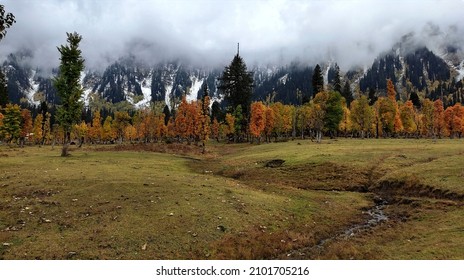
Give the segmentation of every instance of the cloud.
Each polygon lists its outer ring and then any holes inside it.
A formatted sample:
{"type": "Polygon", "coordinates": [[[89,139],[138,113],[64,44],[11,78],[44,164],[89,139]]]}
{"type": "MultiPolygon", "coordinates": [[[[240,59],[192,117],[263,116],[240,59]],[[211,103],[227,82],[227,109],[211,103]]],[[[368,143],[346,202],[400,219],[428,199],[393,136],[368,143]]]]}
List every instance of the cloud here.
{"type": "Polygon", "coordinates": [[[286,64],[296,59],[306,63],[316,63],[329,59],[337,61],[343,70],[355,65],[369,65],[378,54],[389,49],[405,34],[413,32],[426,42],[434,30],[440,34],[451,32],[455,38],[463,38],[464,23],[462,19],[464,1],[417,1],[383,0],[375,1],[363,0],[331,1],[253,0],[225,1],[205,0],[190,1],[184,0],[165,1],[143,0],[49,0],[45,1],[23,0],[6,0],[4,4],[7,12],[12,12],[18,21],[9,31],[6,37],[0,44],[0,56],[28,47],[34,51],[34,63],[41,67],[55,67],[60,63],[56,46],[66,43],[66,32],[76,31],[84,37],[81,46],[88,68],[102,68],[122,56],[133,54],[148,64],[153,64],[178,57],[187,58],[194,63],[211,66],[228,64],[236,51],[236,43],[240,42],[241,54],[249,64],[286,64]]]}

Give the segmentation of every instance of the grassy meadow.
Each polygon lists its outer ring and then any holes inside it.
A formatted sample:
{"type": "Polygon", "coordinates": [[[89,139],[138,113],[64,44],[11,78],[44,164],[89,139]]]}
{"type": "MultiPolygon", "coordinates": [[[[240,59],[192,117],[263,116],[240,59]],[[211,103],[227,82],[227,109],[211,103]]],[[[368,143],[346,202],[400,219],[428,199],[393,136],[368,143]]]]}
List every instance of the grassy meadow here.
{"type": "Polygon", "coordinates": [[[306,140],[256,145],[209,143],[206,155],[199,154],[200,148],[193,145],[165,144],[114,146],[86,146],[72,151],[70,157],[60,157],[60,149],[47,146],[23,148],[0,146],[0,259],[335,259],[464,259],[464,186],[464,140],[341,139],[327,140],[319,144],[306,140]],[[388,219],[374,226],[366,227],[349,236],[342,233],[354,226],[365,224],[369,217],[368,212],[379,200],[387,202],[383,210],[388,219]],[[264,166],[273,159],[286,160],[282,166],[273,168],[264,166]]]}

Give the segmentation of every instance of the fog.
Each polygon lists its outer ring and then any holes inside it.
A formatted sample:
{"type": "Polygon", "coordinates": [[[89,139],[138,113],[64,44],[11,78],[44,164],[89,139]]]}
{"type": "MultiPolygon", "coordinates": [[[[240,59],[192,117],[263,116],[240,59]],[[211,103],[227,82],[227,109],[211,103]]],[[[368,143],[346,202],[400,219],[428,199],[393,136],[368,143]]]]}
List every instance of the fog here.
{"type": "Polygon", "coordinates": [[[429,45],[437,49],[442,38],[461,44],[464,37],[463,0],[447,1],[354,0],[340,1],[301,1],[283,0],[255,1],[178,0],[170,1],[140,0],[48,0],[44,1],[28,0],[2,0],[6,11],[14,13],[17,21],[0,43],[0,56],[2,60],[10,53],[29,48],[33,53],[33,65],[43,68],[56,67],[59,63],[59,54],[56,47],[66,43],[66,32],[78,32],[83,38],[81,45],[87,68],[101,69],[121,57],[131,55],[149,65],[177,58],[187,59],[192,63],[203,66],[223,66],[230,62],[237,50],[237,43],[240,42],[240,53],[249,65],[263,65],[270,64],[285,65],[295,60],[312,64],[330,60],[338,62],[343,71],[353,66],[368,66],[381,53],[390,49],[403,35],[414,32],[417,43],[429,45]]]}

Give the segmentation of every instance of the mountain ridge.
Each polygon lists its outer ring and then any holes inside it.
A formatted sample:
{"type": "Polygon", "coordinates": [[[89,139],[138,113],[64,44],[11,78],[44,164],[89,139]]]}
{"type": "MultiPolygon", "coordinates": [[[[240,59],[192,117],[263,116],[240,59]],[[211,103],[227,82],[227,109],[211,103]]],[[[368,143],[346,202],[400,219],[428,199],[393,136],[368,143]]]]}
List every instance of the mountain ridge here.
{"type": "MultiPolygon", "coordinates": [[[[445,41],[434,45],[436,53],[422,43],[417,41],[414,32],[403,36],[399,42],[389,51],[379,55],[368,69],[354,68],[341,74],[342,83],[348,81],[354,94],[365,93],[372,89],[380,96],[386,90],[386,79],[392,79],[399,93],[399,99],[409,99],[408,94],[414,91],[423,97],[446,98],[449,105],[463,100],[464,52],[460,46],[445,41]]],[[[217,89],[217,80],[224,68],[201,68],[189,65],[180,60],[149,65],[138,60],[136,56],[130,55],[113,62],[101,72],[89,69],[82,73],[81,80],[84,91],[82,99],[88,107],[92,96],[96,94],[103,99],[111,103],[128,102],[136,109],[149,106],[150,102],[163,101],[171,110],[185,92],[189,101],[196,100],[206,84],[214,101],[223,100],[217,89]]],[[[297,104],[302,101],[301,96],[297,96],[296,91],[308,98],[312,96],[311,79],[315,65],[307,65],[296,61],[286,66],[269,65],[263,66],[255,66],[251,69],[255,80],[254,100],[264,100],[272,96],[274,101],[297,104]]],[[[31,51],[23,50],[15,54],[9,54],[1,67],[6,74],[10,99],[14,103],[25,103],[37,107],[42,99],[54,105],[60,103],[52,84],[52,77],[58,72],[55,68],[48,77],[41,69],[30,66],[33,56],[31,51]]],[[[330,75],[333,75],[333,67],[336,63],[332,59],[322,64],[325,82],[330,85],[330,75]]]]}

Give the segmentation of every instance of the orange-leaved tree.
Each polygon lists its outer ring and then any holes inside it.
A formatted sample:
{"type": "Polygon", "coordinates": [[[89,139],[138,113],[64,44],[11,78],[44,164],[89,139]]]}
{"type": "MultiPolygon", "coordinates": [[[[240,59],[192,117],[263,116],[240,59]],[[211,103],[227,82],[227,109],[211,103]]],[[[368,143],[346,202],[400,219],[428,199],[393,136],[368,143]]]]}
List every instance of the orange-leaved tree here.
{"type": "Polygon", "coordinates": [[[433,126],[434,136],[438,136],[440,138],[444,135],[445,131],[444,109],[443,102],[439,99],[434,102],[433,108],[434,106],[433,115],[433,126]]]}
{"type": "Polygon", "coordinates": [[[273,109],[269,107],[266,107],[265,114],[265,126],[264,131],[265,137],[267,142],[270,142],[271,135],[274,129],[275,123],[275,114],[273,109]]]}
{"type": "Polygon", "coordinates": [[[31,140],[28,138],[30,138],[33,128],[33,120],[31,114],[31,112],[27,109],[22,109],[21,112],[21,126],[20,137],[21,147],[25,142],[27,140],[31,140]]]}
{"type": "Polygon", "coordinates": [[[253,102],[251,105],[251,114],[250,118],[249,127],[250,132],[254,138],[255,137],[258,141],[258,143],[260,143],[262,132],[263,134],[266,124],[266,106],[261,102],[253,102]]]}
{"type": "Polygon", "coordinates": [[[399,106],[400,116],[403,127],[403,131],[408,134],[410,135],[414,133],[417,129],[417,127],[415,121],[415,111],[414,106],[411,100],[408,100],[407,102],[399,106]]]}

